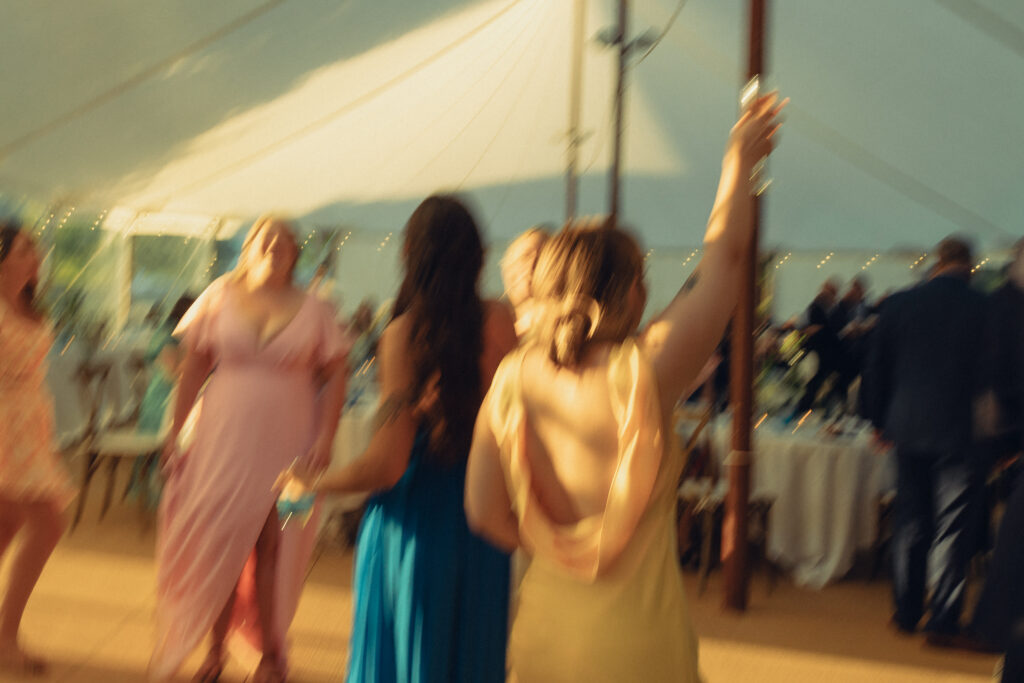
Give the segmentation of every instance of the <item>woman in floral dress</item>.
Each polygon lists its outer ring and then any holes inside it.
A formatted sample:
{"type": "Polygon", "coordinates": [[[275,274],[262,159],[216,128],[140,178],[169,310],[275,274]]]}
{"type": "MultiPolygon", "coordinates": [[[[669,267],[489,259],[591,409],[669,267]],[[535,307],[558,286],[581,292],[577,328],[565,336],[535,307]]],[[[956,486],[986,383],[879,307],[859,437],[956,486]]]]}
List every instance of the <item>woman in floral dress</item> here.
{"type": "Polygon", "coordinates": [[[64,530],[63,512],[75,496],[68,474],[59,461],[54,443],[53,401],[45,383],[46,372],[45,359],[52,342],[51,332],[43,316],[35,307],[35,285],[38,277],[39,257],[31,237],[13,225],[3,224],[0,228],[0,560],[17,535],[22,535],[0,602],[0,672],[39,676],[46,671],[45,661],[26,652],[19,641],[20,622],[29,597],[48,559],[64,530]]]}

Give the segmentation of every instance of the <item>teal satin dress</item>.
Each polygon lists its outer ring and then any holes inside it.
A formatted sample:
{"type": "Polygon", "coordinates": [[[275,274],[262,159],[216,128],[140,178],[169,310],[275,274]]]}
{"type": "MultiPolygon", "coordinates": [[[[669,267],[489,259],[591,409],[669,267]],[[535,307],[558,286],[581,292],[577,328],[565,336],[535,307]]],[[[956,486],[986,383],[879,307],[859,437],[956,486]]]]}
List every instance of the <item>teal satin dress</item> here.
{"type": "Polygon", "coordinates": [[[393,488],[369,499],[358,537],[355,564],[355,605],[347,682],[352,683],[501,683],[505,682],[509,592],[509,557],[469,531],[464,512],[465,462],[447,466],[431,456],[426,432],[421,430],[415,441],[405,474],[393,488]]]}

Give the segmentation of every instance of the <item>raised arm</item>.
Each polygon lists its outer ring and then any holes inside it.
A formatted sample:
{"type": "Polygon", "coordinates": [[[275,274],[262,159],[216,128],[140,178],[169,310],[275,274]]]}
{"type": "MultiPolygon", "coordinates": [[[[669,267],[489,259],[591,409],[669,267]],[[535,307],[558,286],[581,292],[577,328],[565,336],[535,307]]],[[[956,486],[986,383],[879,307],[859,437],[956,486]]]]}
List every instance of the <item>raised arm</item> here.
{"type": "Polygon", "coordinates": [[[738,300],[740,275],[744,254],[752,238],[753,206],[750,189],[750,175],[755,164],[771,152],[774,136],[780,124],[778,117],[786,102],[779,103],[774,94],[759,98],[743,115],[732,129],[724,156],[719,186],[704,238],[704,255],[694,272],[662,314],[651,323],[641,336],[641,341],[653,363],[658,378],[663,410],[670,410],[684,390],[689,387],[719,342],[738,300]]]}

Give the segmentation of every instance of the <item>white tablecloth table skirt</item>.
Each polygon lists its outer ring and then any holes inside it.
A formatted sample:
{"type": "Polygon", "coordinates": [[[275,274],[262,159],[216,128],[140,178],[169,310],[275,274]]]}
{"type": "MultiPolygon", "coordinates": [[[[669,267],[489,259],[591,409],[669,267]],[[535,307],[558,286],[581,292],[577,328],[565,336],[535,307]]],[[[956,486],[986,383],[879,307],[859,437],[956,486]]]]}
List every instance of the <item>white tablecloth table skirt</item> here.
{"type": "MultiPolygon", "coordinates": [[[[894,487],[895,475],[893,457],[874,448],[866,432],[853,436],[825,437],[818,434],[816,428],[808,426],[793,434],[789,428],[773,428],[767,424],[755,431],[751,489],[753,496],[768,496],[774,499],[770,515],[767,545],[768,558],[789,570],[798,585],[819,588],[847,573],[853,565],[856,551],[871,548],[876,539],[878,502],[882,495],[894,487]]],[[[716,430],[717,454],[727,461],[730,433],[727,424],[716,430]]]]}

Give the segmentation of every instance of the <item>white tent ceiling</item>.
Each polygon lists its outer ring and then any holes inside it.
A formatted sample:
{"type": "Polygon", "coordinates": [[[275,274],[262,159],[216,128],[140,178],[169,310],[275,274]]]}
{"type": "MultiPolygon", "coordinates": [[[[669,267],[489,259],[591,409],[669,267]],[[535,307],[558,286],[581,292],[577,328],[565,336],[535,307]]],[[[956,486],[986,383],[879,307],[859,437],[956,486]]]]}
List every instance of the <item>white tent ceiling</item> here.
{"type": "MultiPolygon", "coordinates": [[[[322,224],[394,231],[423,196],[436,190],[461,190],[473,197],[492,237],[503,240],[535,222],[557,223],[563,215],[572,0],[162,0],[143,3],[109,0],[26,3],[2,0],[0,135],[0,190],[25,193],[37,199],[148,212],[241,218],[272,209],[322,224]]],[[[793,248],[880,249],[929,245],[951,232],[964,232],[991,247],[1024,233],[1024,195],[1017,190],[1024,173],[1024,4],[1017,0],[776,0],[770,4],[769,80],[793,99],[782,145],[770,168],[775,183],[765,218],[766,241],[793,248]]],[[[736,107],[745,37],[745,0],[689,0],[663,42],[630,72],[624,214],[652,246],[696,245],[713,195],[718,159],[736,107]]],[[[613,54],[593,42],[587,47],[583,106],[582,213],[600,212],[606,206],[613,54]]],[[[664,26],[678,0],[634,0],[632,22],[637,32],[664,26]]],[[[587,36],[613,23],[612,0],[589,1],[587,36]]]]}

